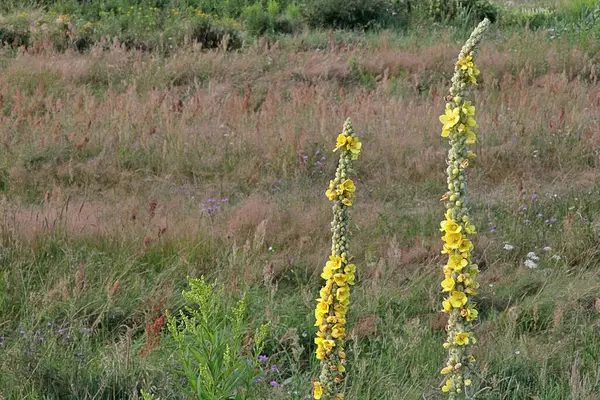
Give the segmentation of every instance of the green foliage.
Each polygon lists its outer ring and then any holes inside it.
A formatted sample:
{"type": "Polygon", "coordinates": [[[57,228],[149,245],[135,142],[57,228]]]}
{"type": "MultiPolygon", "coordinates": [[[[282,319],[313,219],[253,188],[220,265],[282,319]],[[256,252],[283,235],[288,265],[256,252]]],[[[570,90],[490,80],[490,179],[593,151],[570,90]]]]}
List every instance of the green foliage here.
{"type": "Polygon", "coordinates": [[[245,341],[249,332],[246,323],[247,301],[245,296],[230,309],[224,289],[217,289],[217,284],[207,284],[204,279],[188,279],[191,290],[183,292],[183,298],[194,306],[187,306],[176,316],[168,315],[168,328],[177,345],[181,368],[179,372],[186,378],[187,384],[184,390],[188,396],[198,400],[246,399],[251,398],[252,388],[252,381],[260,376],[260,371],[254,367],[258,362],[258,357],[262,351],[267,333],[268,325],[262,325],[253,332],[252,351],[245,351],[245,341]]]}
{"type": "Polygon", "coordinates": [[[428,10],[429,18],[437,22],[464,21],[480,21],[485,18],[491,19],[489,21],[495,22],[498,15],[498,8],[488,0],[428,0],[428,10]]]}
{"type": "Polygon", "coordinates": [[[303,12],[307,22],[311,27],[331,28],[354,29],[364,29],[372,27],[391,24],[395,20],[399,20],[401,16],[397,15],[398,5],[390,0],[307,0],[304,4],[303,12]]]}

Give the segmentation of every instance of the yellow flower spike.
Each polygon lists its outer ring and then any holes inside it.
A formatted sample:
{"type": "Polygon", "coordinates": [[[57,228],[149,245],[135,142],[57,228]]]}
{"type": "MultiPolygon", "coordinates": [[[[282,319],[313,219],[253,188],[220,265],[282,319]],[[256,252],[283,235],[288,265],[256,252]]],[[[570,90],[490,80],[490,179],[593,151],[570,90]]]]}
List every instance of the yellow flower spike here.
{"type": "Polygon", "coordinates": [[[471,385],[471,381],[465,378],[470,372],[471,347],[476,341],[471,332],[473,320],[477,318],[478,314],[472,299],[479,285],[475,280],[478,270],[476,265],[471,263],[473,244],[470,236],[476,234],[475,226],[469,220],[467,204],[467,179],[465,171],[470,165],[469,161],[475,159],[475,154],[467,148],[477,142],[477,135],[473,130],[478,126],[475,118],[476,108],[470,100],[466,100],[469,88],[476,84],[480,72],[475,63],[474,52],[490,22],[486,18],[473,32],[460,53],[456,64],[449,98],[452,102],[446,105],[443,115],[439,118],[442,125],[442,136],[448,138],[450,145],[446,169],[448,190],[442,199],[446,207],[445,220],[440,223],[443,243],[442,254],[448,254],[447,263],[443,267],[444,278],[441,284],[443,293],[449,293],[442,301],[442,311],[448,313],[447,338],[443,345],[448,351],[448,358],[442,374],[447,376],[441,389],[452,400],[470,398],[466,387],[471,385]]]}
{"type": "Polygon", "coordinates": [[[342,400],[346,368],[344,364],[345,357],[344,344],[346,333],[346,315],[350,299],[350,287],[355,284],[356,265],[347,263],[352,259],[349,255],[348,248],[350,234],[348,221],[349,211],[355,197],[356,185],[350,177],[352,172],[351,163],[361,154],[363,146],[356,134],[349,119],[345,122],[343,132],[337,136],[334,152],[339,151],[339,160],[335,178],[331,181],[325,192],[328,199],[333,202],[332,243],[332,252],[322,271],[321,276],[326,282],[319,292],[320,296],[315,309],[315,324],[318,328],[315,339],[316,349],[315,354],[321,365],[321,371],[318,381],[313,382],[313,399],[342,400]]]}

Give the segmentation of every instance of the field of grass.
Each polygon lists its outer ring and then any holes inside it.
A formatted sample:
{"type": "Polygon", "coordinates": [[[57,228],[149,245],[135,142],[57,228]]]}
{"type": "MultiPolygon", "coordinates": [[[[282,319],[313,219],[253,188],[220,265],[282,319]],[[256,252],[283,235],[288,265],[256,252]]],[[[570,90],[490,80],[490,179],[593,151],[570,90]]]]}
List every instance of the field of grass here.
{"type": "MultiPolygon", "coordinates": [[[[314,357],[314,308],[320,282],[319,273],[329,251],[331,209],[324,192],[337,164],[331,149],[346,117],[351,117],[365,148],[356,166],[357,197],[351,215],[357,280],[349,316],[347,400],[439,399],[445,322],[440,312],[442,263],[439,223],[445,213],[439,198],[444,193],[446,146],[437,116],[442,112],[455,58],[471,27],[440,27],[372,33],[314,31],[251,41],[238,51],[204,50],[189,43],[166,52],[147,52],[112,43],[81,52],[40,45],[17,49],[6,46],[0,49],[0,208],[2,217],[0,267],[0,399],[141,399],[141,389],[163,399],[181,399],[173,341],[164,324],[165,309],[173,313],[183,307],[188,275],[218,281],[232,301],[247,293],[249,329],[270,321],[257,397],[263,399],[306,399],[319,366],[314,357]]],[[[478,228],[474,256],[481,269],[475,353],[478,363],[474,384],[481,399],[598,400],[600,381],[600,62],[597,43],[583,35],[557,35],[524,29],[504,32],[494,26],[479,54],[480,83],[472,98],[478,109],[478,157],[469,175],[473,219],[478,228]],[[531,251],[539,258],[534,269],[525,265],[531,251]]]]}

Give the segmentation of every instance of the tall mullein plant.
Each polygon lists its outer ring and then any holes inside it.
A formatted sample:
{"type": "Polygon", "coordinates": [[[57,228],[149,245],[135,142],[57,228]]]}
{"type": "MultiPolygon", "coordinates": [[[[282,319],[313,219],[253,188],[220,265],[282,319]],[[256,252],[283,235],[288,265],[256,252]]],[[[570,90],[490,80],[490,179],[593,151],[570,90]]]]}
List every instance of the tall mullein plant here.
{"type": "Polygon", "coordinates": [[[321,363],[321,372],[319,378],[313,382],[313,397],[317,400],[342,400],[343,398],[346,359],[344,343],[346,335],[346,315],[349,305],[350,287],[354,285],[356,266],[350,263],[352,258],[349,254],[349,219],[348,210],[353,204],[355,184],[348,176],[352,173],[351,162],[357,159],[362,149],[362,144],[354,132],[351,121],[347,118],[342,133],[338,135],[334,152],[340,150],[340,157],[334,180],[331,181],[325,195],[333,202],[332,241],[331,254],[320,276],[326,281],[320,290],[315,313],[317,331],[315,341],[316,347],[316,357],[321,363]]]}
{"type": "Polygon", "coordinates": [[[474,53],[490,23],[486,18],[475,29],[459,54],[445,111],[440,120],[443,125],[442,136],[449,139],[450,145],[448,156],[447,178],[448,190],[442,198],[446,208],[445,219],[440,223],[444,243],[442,253],[448,256],[447,264],[443,267],[444,279],[441,284],[445,297],[442,303],[443,311],[449,314],[447,329],[447,339],[443,347],[449,351],[446,366],[440,371],[445,377],[441,391],[448,393],[448,399],[458,399],[467,397],[467,389],[471,385],[470,372],[475,360],[471,353],[471,347],[476,341],[471,330],[473,322],[478,315],[473,298],[477,293],[479,285],[476,281],[479,267],[470,259],[473,246],[470,237],[476,233],[476,229],[471,222],[467,205],[467,191],[466,170],[470,161],[476,156],[468,147],[476,142],[476,135],[472,130],[478,126],[475,120],[475,108],[471,101],[465,99],[470,89],[477,84],[477,78],[480,72],[474,63],[474,53]]]}

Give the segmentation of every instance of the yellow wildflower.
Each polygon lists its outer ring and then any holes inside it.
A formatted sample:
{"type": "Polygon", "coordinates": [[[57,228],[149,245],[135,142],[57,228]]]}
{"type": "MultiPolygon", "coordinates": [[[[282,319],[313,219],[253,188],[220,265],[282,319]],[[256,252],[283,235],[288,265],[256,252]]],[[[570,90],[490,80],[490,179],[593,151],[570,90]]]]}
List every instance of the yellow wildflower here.
{"type": "Polygon", "coordinates": [[[458,345],[465,345],[469,344],[470,333],[466,332],[460,332],[462,333],[458,333],[455,338],[455,343],[458,345]]]}
{"type": "Polygon", "coordinates": [[[452,277],[453,276],[446,276],[446,277],[441,283],[442,289],[443,287],[443,292],[449,292],[453,290],[454,290],[456,282],[455,281],[452,277]]]}
{"type": "Polygon", "coordinates": [[[440,225],[441,226],[440,231],[444,231],[451,234],[459,233],[461,231],[462,227],[456,222],[450,219],[448,219],[441,222],[440,225]]]}
{"type": "Polygon", "coordinates": [[[443,241],[446,242],[446,246],[451,249],[458,249],[462,240],[462,235],[459,231],[458,233],[446,233],[442,238],[443,241]]]}
{"type": "Polygon", "coordinates": [[[453,386],[453,380],[450,378],[448,378],[445,382],[442,388],[442,392],[446,393],[450,391],[450,390],[453,386]]]}
{"type": "Polygon", "coordinates": [[[453,308],[460,308],[466,304],[467,302],[467,296],[462,292],[458,291],[454,291],[448,299],[453,308]]]}
{"type": "MultiPolygon", "coordinates": [[[[460,121],[460,109],[458,108],[451,109],[450,107],[446,107],[445,114],[439,117],[440,122],[443,124],[443,132],[448,132],[453,127],[460,121]]],[[[447,137],[448,135],[443,133],[442,136],[447,137]]]]}
{"type": "Polygon", "coordinates": [[[323,389],[320,383],[321,382],[316,381],[314,382],[313,383],[313,397],[315,400],[319,400],[322,398],[323,394],[323,389]]]}
{"type": "Polygon", "coordinates": [[[451,269],[457,272],[460,272],[464,267],[468,265],[468,261],[461,255],[460,254],[458,255],[450,255],[449,258],[447,266],[451,269]]]}

